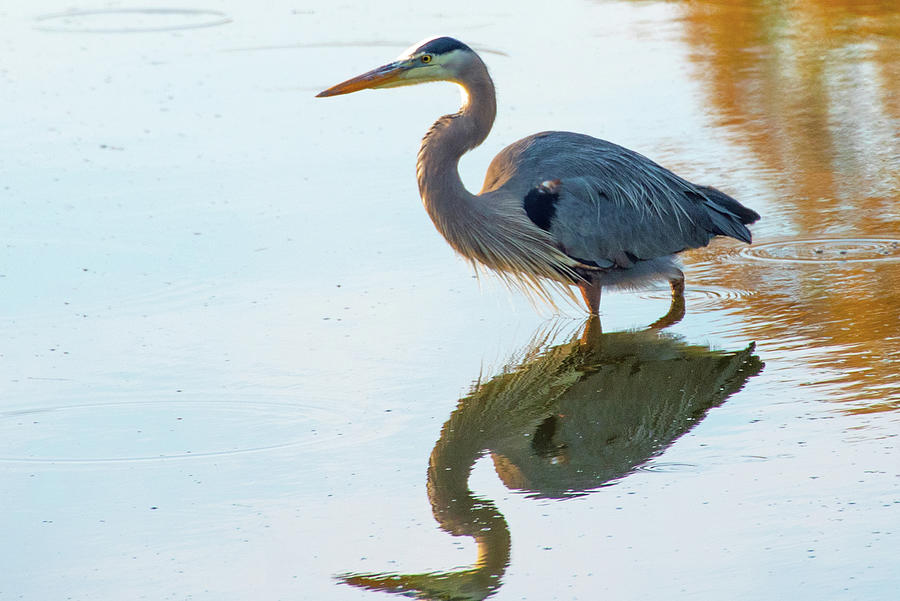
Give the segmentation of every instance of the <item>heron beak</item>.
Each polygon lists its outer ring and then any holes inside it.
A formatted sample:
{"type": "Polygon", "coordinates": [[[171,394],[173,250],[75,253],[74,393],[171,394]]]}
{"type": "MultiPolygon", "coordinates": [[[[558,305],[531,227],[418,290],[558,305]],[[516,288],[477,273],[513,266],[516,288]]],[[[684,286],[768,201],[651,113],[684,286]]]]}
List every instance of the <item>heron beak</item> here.
{"type": "Polygon", "coordinates": [[[395,61],[367,72],[331,87],[317,94],[316,97],[327,97],[351,93],[365,89],[397,86],[403,75],[409,71],[409,67],[406,61],[395,61]]]}

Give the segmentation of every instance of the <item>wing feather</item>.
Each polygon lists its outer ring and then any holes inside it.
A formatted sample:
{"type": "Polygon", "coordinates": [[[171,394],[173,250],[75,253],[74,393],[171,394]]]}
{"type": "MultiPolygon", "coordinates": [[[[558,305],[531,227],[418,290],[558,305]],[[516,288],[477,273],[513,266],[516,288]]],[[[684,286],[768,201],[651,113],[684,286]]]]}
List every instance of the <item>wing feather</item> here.
{"type": "Polygon", "coordinates": [[[555,212],[549,231],[567,253],[580,259],[624,267],[631,259],[648,260],[707,245],[713,236],[724,235],[748,242],[751,234],[745,225],[759,219],[757,214],[718,190],[693,184],[638,153],[606,141],[580,134],[565,132],[543,132],[523,139],[506,148],[494,159],[487,173],[482,194],[499,191],[522,198],[542,181],[558,179],[561,183],[555,212]]]}

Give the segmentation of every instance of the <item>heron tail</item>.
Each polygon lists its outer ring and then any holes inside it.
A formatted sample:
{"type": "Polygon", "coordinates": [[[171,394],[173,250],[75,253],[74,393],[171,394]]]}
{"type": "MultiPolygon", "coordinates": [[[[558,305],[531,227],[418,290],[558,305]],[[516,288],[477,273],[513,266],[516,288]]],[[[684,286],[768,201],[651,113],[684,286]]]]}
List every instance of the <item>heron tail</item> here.
{"type": "Polygon", "coordinates": [[[754,223],[760,218],[759,214],[741,204],[737,200],[714,188],[705,186],[696,186],[707,201],[706,205],[712,226],[711,233],[728,236],[751,244],[752,236],[746,225],[754,223]]]}

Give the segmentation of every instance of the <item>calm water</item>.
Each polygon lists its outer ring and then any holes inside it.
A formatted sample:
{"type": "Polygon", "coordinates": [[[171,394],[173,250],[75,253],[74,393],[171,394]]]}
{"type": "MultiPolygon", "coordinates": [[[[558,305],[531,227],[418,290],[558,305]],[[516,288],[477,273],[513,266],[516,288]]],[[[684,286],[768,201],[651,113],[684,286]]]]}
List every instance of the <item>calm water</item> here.
{"type": "Polygon", "coordinates": [[[0,599],[389,599],[396,593],[458,599],[896,599],[900,581],[900,94],[900,11],[895,2],[586,2],[429,5],[382,2],[360,7],[317,1],[252,5],[224,0],[121,10],[50,2],[0,8],[2,196],[0,227],[0,565],[0,599]],[[483,52],[499,89],[499,119],[489,140],[462,162],[464,179],[477,190],[489,159],[507,143],[543,128],[588,132],[636,149],[693,180],[718,186],[763,214],[750,248],[725,240],[686,255],[687,315],[662,333],[645,329],[668,309],[668,290],[605,294],[601,324],[585,324],[579,308],[536,309],[489,277],[476,278],[437,235],[418,201],[413,168],[419,139],[434,118],[458,106],[452,86],[434,85],[315,101],[314,92],[388,60],[409,44],[436,32],[458,36],[483,52]]]}

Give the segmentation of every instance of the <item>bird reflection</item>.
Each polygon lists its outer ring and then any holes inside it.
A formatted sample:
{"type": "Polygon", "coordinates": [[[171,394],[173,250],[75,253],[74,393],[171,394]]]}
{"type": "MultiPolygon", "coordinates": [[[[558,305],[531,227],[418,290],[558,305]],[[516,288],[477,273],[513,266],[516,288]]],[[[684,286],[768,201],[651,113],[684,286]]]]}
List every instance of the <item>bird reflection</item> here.
{"type": "Polygon", "coordinates": [[[690,345],[655,328],[634,332],[600,333],[599,320],[591,319],[569,342],[548,348],[548,342],[557,332],[540,332],[501,374],[485,382],[477,382],[444,425],[429,459],[427,490],[433,513],[442,530],[456,536],[473,537],[479,554],[472,568],[455,571],[412,574],[343,574],[339,580],[358,587],[426,599],[479,600],[494,594],[509,563],[511,539],[507,522],[491,501],[474,496],[467,485],[474,463],[487,452],[492,457],[496,472],[507,487],[533,496],[560,499],[583,495],[625,476],[660,453],[702,419],[709,408],[718,406],[764,367],[751,345],[739,351],[714,351],[704,346],[690,345]]]}

